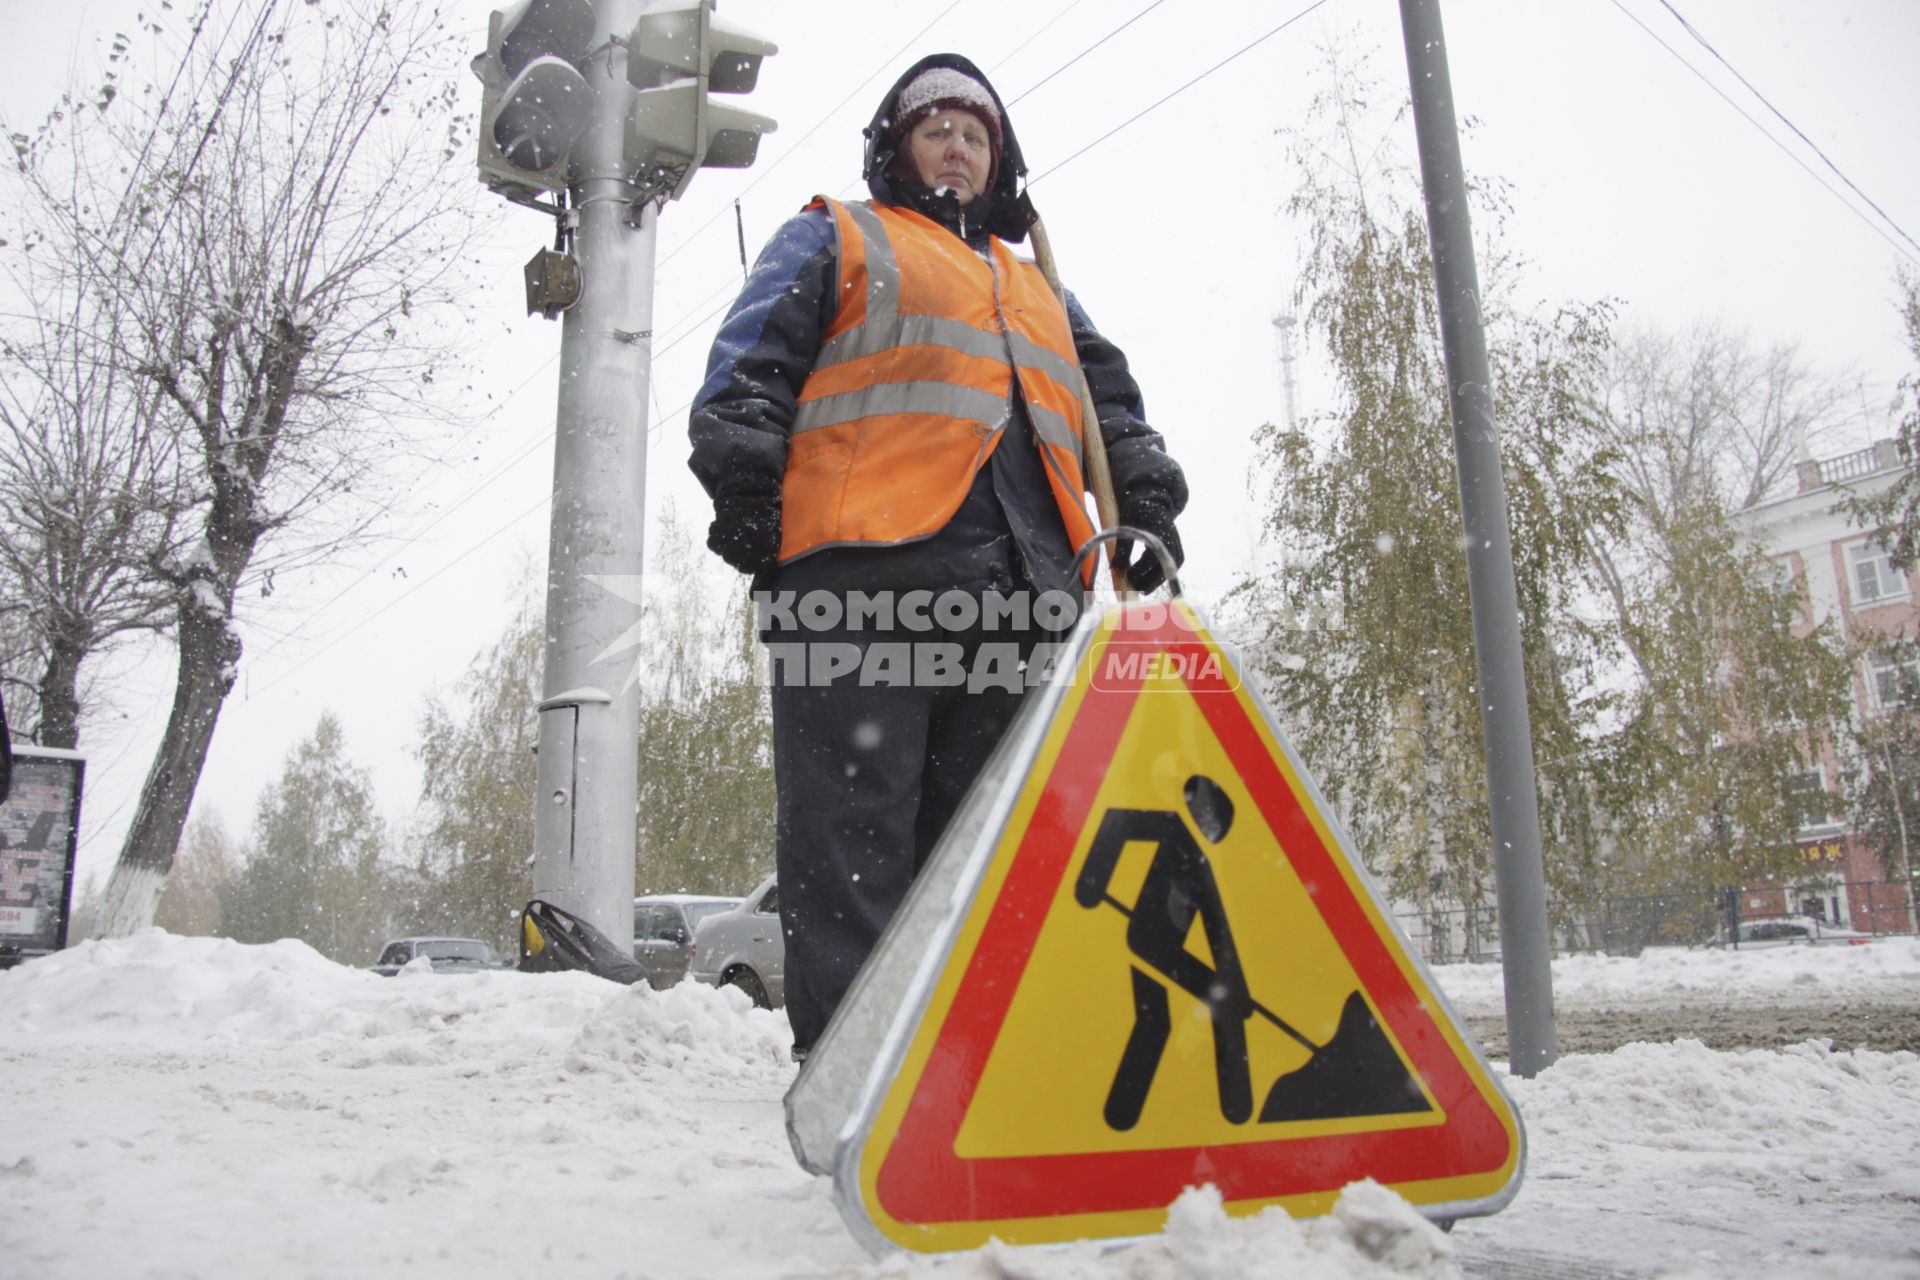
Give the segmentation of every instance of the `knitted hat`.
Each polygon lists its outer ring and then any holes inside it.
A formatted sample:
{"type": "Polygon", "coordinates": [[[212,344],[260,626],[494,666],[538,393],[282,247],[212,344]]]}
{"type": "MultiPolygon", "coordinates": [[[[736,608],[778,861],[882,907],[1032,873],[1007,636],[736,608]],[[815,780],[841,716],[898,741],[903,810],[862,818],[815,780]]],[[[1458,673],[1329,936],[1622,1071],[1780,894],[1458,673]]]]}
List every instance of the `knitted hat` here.
{"type": "Polygon", "coordinates": [[[960,108],[979,117],[988,130],[990,147],[987,187],[991,191],[997,180],[1004,146],[1001,114],[992,94],[983,83],[954,68],[936,66],[922,72],[901,89],[894,102],[891,128],[888,135],[897,153],[896,167],[901,176],[911,176],[911,163],[904,140],[922,121],[943,109],[960,108]]]}
{"type": "Polygon", "coordinates": [[[920,74],[900,90],[894,108],[895,127],[902,136],[922,119],[943,107],[959,107],[967,109],[980,116],[988,128],[997,155],[1001,145],[1002,127],[1000,112],[991,92],[980,82],[960,71],[947,67],[933,67],[920,74]]]}

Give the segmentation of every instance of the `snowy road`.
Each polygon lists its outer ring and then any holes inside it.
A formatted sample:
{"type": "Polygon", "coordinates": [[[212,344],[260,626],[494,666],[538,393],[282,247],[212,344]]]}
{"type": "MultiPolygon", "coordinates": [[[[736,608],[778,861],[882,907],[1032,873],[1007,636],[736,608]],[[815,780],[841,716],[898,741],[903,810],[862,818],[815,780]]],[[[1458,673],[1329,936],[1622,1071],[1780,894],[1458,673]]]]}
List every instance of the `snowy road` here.
{"type": "MultiPolygon", "coordinates": [[[[1835,1002],[1749,1001],[1679,1008],[1589,1007],[1563,1004],[1556,1016],[1557,1043],[1561,1053],[1605,1053],[1635,1042],[1667,1043],[1690,1037],[1715,1050],[1777,1048],[1823,1038],[1841,1047],[1920,1053],[1920,995],[1910,999],[1854,999],[1835,1002]]],[[[1505,1057],[1507,1044],[1505,1020],[1501,1016],[1485,1015],[1463,1019],[1490,1057],[1505,1057]]]]}
{"type": "MultiPolygon", "coordinates": [[[[1782,949],[1754,952],[1651,950],[1639,958],[1566,957],[1555,963],[1556,1031],[1560,1053],[1606,1053],[1636,1042],[1667,1043],[1691,1038],[1715,1050],[1782,1048],[1811,1040],[1829,1040],[1835,1048],[1920,1053],[1920,983],[1888,967],[1912,943],[1892,938],[1858,949],[1782,949]]],[[[1453,1005],[1491,1059],[1505,1058],[1506,1030],[1498,966],[1454,965],[1438,969],[1453,1005]]]]}

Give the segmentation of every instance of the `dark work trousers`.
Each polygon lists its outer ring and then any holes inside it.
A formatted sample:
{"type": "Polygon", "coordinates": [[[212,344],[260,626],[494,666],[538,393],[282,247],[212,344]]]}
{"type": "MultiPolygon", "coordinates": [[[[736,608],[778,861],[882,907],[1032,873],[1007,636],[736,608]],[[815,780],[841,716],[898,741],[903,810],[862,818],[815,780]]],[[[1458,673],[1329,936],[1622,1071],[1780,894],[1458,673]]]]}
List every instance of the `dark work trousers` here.
{"type": "MultiPolygon", "coordinates": [[[[853,671],[824,686],[792,684],[776,661],[772,674],[773,749],[777,790],[776,859],[785,942],[785,1001],[797,1051],[812,1048],[960,804],[1022,705],[1024,689],[989,686],[866,683],[853,671]]],[[[1040,641],[1065,637],[1041,631],[954,632],[934,630],[808,634],[805,640],[854,645],[864,654],[875,644],[956,644],[967,668],[980,658],[982,645],[1015,645],[1024,660],[1040,641]]]]}

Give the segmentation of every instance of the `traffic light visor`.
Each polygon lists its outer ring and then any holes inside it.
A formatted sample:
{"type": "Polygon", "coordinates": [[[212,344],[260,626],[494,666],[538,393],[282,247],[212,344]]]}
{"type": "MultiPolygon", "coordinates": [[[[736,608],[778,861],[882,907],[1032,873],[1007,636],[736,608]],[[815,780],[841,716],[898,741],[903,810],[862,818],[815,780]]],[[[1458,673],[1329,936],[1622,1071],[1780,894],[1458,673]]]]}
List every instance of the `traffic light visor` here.
{"type": "Polygon", "coordinates": [[[531,60],[506,89],[492,127],[493,141],[503,157],[514,166],[533,173],[547,168],[563,158],[587,125],[592,105],[592,93],[581,73],[570,63],[558,56],[544,55],[531,60]]]}

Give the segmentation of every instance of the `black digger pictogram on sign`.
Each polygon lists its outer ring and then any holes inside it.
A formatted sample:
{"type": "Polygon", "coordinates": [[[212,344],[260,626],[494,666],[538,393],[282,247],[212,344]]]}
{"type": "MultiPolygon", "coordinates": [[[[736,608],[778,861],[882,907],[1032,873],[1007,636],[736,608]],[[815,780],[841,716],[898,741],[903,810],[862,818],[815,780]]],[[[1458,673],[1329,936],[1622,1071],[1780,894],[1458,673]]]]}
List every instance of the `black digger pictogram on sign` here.
{"type": "MultiPolygon", "coordinates": [[[[1275,1079],[1258,1114],[1262,1123],[1422,1112],[1432,1108],[1358,990],[1348,994],[1336,1031],[1324,1044],[1316,1043],[1251,994],[1211,862],[1180,812],[1113,808],[1103,815],[1075,886],[1075,901],[1084,908],[1112,907],[1127,919],[1126,944],[1139,963],[1131,968],[1135,1020],[1107,1095],[1103,1118],[1113,1130],[1128,1131],[1139,1122],[1172,1031],[1170,983],[1206,1005],[1210,1014],[1220,1112],[1229,1123],[1242,1124],[1254,1116],[1246,1024],[1257,1014],[1310,1052],[1308,1063],[1275,1079]],[[1153,844],[1154,850],[1137,899],[1130,908],[1109,893],[1122,852],[1131,843],[1153,844]],[[1209,965],[1185,947],[1197,918],[1213,963],[1209,965]]],[[[1193,824],[1209,844],[1220,845],[1232,827],[1235,812],[1230,797],[1214,780],[1195,774],[1184,785],[1183,797],[1193,824]]]]}

